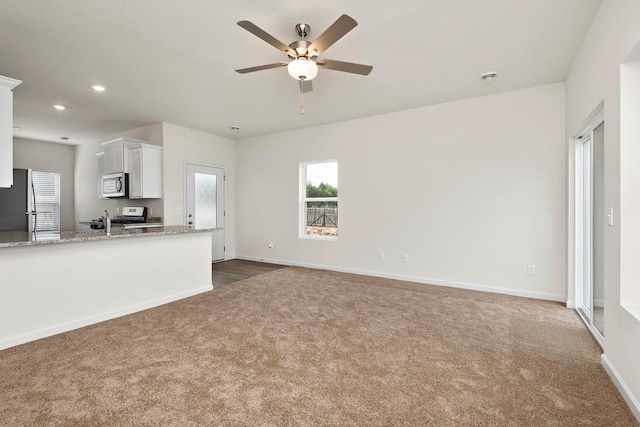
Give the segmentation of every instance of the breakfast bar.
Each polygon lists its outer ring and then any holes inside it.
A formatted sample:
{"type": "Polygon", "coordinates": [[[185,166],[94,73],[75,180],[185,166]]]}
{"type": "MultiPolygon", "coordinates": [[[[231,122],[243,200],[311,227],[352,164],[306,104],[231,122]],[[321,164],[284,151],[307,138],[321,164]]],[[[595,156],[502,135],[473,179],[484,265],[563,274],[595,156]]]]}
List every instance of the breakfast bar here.
{"type": "Polygon", "coordinates": [[[0,349],[5,348],[142,310],[211,290],[211,235],[216,229],[197,229],[181,226],[166,226],[153,228],[131,229],[115,229],[108,235],[103,231],[85,231],[52,233],[0,232],[0,270],[3,274],[0,283],[0,349]]]}

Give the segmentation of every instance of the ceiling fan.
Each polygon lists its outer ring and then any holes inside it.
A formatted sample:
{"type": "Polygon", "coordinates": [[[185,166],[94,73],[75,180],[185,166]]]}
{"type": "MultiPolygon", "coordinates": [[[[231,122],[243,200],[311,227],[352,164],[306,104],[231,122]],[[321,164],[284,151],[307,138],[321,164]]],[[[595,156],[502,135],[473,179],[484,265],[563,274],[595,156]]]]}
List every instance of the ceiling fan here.
{"type": "MultiPolygon", "coordinates": [[[[286,66],[291,77],[299,81],[301,95],[312,90],[311,80],[317,76],[319,67],[326,69],[364,75],[368,75],[374,67],[371,66],[327,59],[318,60],[318,56],[350,31],[357,26],[357,21],[344,13],[312,43],[304,39],[312,30],[308,24],[298,24],[294,27],[301,39],[293,42],[288,46],[283,43],[249,21],[238,21],[238,25],[265,41],[287,55],[291,61],[284,61],[253,67],[234,70],[242,74],[286,66]]],[[[301,99],[301,113],[304,114],[304,105],[301,99]]]]}

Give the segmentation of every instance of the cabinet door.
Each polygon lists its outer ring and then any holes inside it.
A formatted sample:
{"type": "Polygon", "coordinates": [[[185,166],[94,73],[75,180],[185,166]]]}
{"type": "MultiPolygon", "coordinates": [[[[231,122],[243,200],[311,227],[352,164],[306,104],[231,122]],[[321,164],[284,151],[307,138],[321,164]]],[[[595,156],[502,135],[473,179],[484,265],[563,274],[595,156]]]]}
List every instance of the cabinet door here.
{"type": "Polygon", "coordinates": [[[0,187],[7,188],[13,184],[13,141],[12,132],[13,134],[12,121],[13,93],[8,87],[0,86],[0,187]]]}
{"type": "Polygon", "coordinates": [[[124,154],[124,144],[118,143],[109,146],[105,148],[105,173],[110,173],[121,172],[125,171],[124,154]]]}
{"type": "Polygon", "coordinates": [[[129,165],[129,198],[139,198],[143,197],[143,191],[142,158],[142,149],[140,148],[128,149],[129,165]]]}
{"type": "Polygon", "coordinates": [[[144,198],[162,198],[162,152],[160,149],[148,147],[143,147],[142,152],[142,184],[142,192],[144,198]]]}
{"type": "Polygon", "coordinates": [[[7,188],[12,186],[13,182],[13,94],[12,90],[22,82],[8,77],[0,76],[0,188],[7,188]]]}
{"type": "Polygon", "coordinates": [[[98,198],[104,199],[103,191],[102,178],[105,173],[105,156],[104,151],[100,153],[96,153],[98,168],[97,181],[98,188],[97,190],[98,198]]]}

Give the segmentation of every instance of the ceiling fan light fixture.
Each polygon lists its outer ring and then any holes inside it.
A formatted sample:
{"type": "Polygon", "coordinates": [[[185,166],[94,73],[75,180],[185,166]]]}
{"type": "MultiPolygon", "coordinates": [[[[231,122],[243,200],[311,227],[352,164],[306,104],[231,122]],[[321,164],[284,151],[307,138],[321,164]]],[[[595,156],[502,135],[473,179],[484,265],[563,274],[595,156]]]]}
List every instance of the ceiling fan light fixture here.
{"type": "Polygon", "coordinates": [[[300,80],[304,81],[311,80],[317,76],[318,72],[318,67],[316,63],[312,60],[305,58],[300,58],[290,61],[287,67],[289,75],[296,80],[300,80]]]}

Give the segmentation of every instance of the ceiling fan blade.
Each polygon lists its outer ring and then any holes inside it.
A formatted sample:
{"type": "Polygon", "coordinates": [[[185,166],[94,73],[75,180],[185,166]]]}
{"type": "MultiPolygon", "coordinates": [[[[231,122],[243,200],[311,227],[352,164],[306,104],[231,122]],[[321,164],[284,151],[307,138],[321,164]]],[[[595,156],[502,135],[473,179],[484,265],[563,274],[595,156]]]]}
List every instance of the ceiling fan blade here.
{"type": "Polygon", "coordinates": [[[363,75],[367,75],[373,70],[373,66],[352,63],[340,61],[330,60],[326,60],[318,61],[317,64],[320,67],[327,69],[357,74],[363,75]]]}
{"type": "Polygon", "coordinates": [[[290,55],[295,56],[295,52],[291,48],[275,38],[251,22],[246,20],[237,22],[236,24],[255,35],[286,54],[290,55]]]}
{"type": "Polygon", "coordinates": [[[286,66],[288,65],[288,63],[284,61],[276,63],[275,63],[259,66],[240,69],[234,70],[237,72],[243,74],[258,71],[286,66]]]}
{"type": "Polygon", "coordinates": [[[300,84],[300,92],[303,93],[307,93],[312,91],[313,89],[312,81],[311,80],[307,80],[303,81],[301,79],[300,84]]]}
{"type": "Polygon", "coordinates": [[[354,28],[358,25],[354,19],[347,15],[344,14],[339,18],[309,46],[308,51],[312,53],[315,49],[315,56],[319,55],[354,28]]]}

